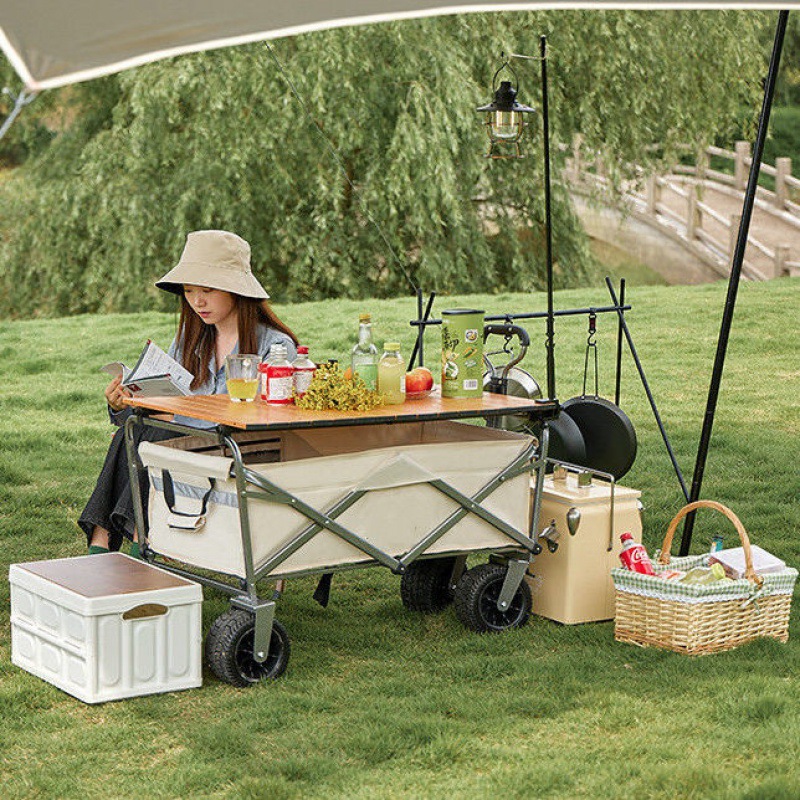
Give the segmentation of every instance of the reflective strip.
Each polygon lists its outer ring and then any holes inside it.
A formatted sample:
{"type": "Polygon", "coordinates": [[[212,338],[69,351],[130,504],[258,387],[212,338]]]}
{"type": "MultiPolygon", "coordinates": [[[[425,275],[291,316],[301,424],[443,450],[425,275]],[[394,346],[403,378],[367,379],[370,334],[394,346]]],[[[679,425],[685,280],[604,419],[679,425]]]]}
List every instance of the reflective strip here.
{"type": "MultiPolygon", "coordinates": [[[[173,480],[175,495],[196,500],[201,500],[208,490],[205,488],[173,480]]],[[[238,508],[238,499],[236,493],[222,491],[215,488],[210,494],[208,499],[210,504],[225,505],[234,508],[238,508]]],[[[150,480],[155,490],[163,495],[164,490],[163,486],[163,482],[160,474],[150,474],[150,480]]]]}

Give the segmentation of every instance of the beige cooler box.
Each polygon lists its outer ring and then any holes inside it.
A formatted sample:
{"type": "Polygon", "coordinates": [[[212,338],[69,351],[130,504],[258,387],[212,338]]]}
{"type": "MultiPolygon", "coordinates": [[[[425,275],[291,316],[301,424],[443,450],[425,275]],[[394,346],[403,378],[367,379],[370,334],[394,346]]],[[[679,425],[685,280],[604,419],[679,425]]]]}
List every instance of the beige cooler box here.
{"type": "Polygon", "coordinates": [[[11,591],[12,662],[85,702],[92,703],[201,686],[201,616],[202,590],[200,585],[118,553],[73,558],[11,565],[9,572],[11,591]]]}
{"type": "Polygon", "coordinates": [[[553,521],[558,532],[558,547],[555,553],[550,552],[545,541],[543,552],[535,558],[529,570],[533,575],[527,578],[532,591],[534,613],[567,624],[614,619],[615,611],[615,592],[610,573],[612,568],[619,566],[620,534],[629,531],[637,542],[641,541],[642,530],[638,491],[617,485],[614,489],[614,514],[612,531],[611,504],[611,488],[608,482],[595,480],[590,486],[580,487],[576,474],[568,474],[565,480],[554,481],[552,475],[545,478],[538,530],[541,531],[553,521]],[[575,536],[569,533],[566,516],[572,507],[578,510],[580,519],[575,536]]]}

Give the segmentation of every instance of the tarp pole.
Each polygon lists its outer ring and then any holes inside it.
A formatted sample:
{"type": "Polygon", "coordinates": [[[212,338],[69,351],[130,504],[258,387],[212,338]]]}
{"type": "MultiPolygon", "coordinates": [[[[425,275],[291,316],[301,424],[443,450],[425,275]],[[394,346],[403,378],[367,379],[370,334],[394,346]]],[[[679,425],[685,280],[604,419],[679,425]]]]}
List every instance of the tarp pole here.
{"type": "MultiPolygon", "coordinates": [[[[736,245],[732,261],[727,293],[707,401],[690,494],[689,503],[699,500],[703,476],[708,453],[726,353],[752,214],[776,81],[789,12],[785,10],[779,12],[773,48],[766,80],[762,105],[736,245]]],[[[680,550],[680,556],[688,555],[696,512],[692,511],[686,516],[680,550]]]]}
{"type": "Polygon", "coordinates": [[[555,399],[556,395],[554,348],[553,280],[552,233],[551,204],[550,159],[549,124],[546,36],[540,36],[542,95],[542,115],[544,155],[546,266],[547,319],[546,328],[546,374],[548,398],[555,399]]]}
{"type": "Polygon", "coordinates": [[[3,93],[12,98],[14,102],[14,107],[0,128],[0,140],[2,140],[23,107],[27,105],[35,99],[38,93],[21,90],[15,99],[12,93],[8,88],[4,88],[3,93]]]}

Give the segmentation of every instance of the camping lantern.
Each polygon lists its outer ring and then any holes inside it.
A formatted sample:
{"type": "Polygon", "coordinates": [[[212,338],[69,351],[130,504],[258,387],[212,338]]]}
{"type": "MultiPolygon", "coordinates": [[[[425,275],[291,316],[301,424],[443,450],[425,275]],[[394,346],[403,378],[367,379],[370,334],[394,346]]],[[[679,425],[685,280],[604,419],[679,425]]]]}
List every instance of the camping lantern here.
{"type": "Polygon", "coordinates": [[[519,103],[516,99],[518,91],[511,81],[501,81],[499,88],[496,87],[497,77],[504,69],[508,69],[516,78],[516,74],[506,60],[493,76],[493,87],[494,99],[490,104],[476,108],[477,113],[486,113],[485,123],[491,144],[486,157],[493,158],[522,158],[519,142],[526,125],[524,114],[535,113],[535,109],[519,103]],[[514,145],[514,153],[495,153],[495,145],[514,145]]]}

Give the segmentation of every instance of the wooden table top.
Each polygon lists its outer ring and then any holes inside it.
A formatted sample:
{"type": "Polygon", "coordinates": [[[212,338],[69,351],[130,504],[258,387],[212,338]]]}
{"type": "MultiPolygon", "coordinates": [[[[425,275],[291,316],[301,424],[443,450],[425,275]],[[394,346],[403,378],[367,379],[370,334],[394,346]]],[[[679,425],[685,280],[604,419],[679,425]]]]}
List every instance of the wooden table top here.
{"type": "Polygon", "coordinates": [[[124,398],[127,405],[154,412],[169,413],[202,420],[225,427],[256,430],[343,426],[349,425],[456,419],[498,416],[511,413],[529,413],[536,418],[545,419],[553,417],[558,408],[557,401],[537,401],[491,393],[483,393],[482,397],[460,399],[442,398],[438,389],[424,399],[408,400],[402,404],[381,406],[368,411],[303,410],[293,405],[270,405],[258,399],[251,403],[239,403],[231,401],[228,395],[199,395],[179,397],[124,398]]]}

